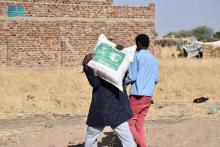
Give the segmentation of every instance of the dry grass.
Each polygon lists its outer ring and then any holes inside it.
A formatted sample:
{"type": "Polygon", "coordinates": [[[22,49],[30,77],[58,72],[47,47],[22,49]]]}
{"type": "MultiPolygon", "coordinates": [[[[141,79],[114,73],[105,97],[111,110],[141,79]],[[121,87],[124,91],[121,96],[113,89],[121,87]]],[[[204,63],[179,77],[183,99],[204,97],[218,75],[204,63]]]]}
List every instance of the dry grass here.
{"type": "MultiPolygon", "coordinates": [[[[0,69],[0,102],[0,119],[17,117],[24,114],[42,114],[55,113],[79,115],[84,115],[87,113],[91,99],[91,89],[84,75],[78,72],[78,70],[64,69],[34,70],[28,69],[0,69]]],[[[171,116],[176,117],[185,117],[192,116],[190,112],[193,112],[193,117],[198,117],[201,113],[206,114],[210,105],[220,103],[220,59],[189,60],[183,59],[159,59],[160,65],[160,82],[157,86],[154,98],[156,104],[152,107],[149,119],[156,119],[164,117],[166,118],[171,116]],[[192,104],[193,99],[202,96],[211,98],[207,104],[196,105],[192,104]]],[[[217,115],[218,119],[220,115],[217,115]]]]}
{"type": "Polygon", "coordinates": [[[158,85],[155,97],[157,97],[160,99],[164,99],[168,98],[169,99],[177,97],[191,98],[201,96],[208,96],[214,98],[220,98],[220,59],[202,59],[204,60],[196,59],[161,59],[159,60],[160,64],[160,84],[158,85]]]}
{"type": "Polygon", "coordinates": [[[0,117],[4,118],[5,116],[10,117],[10,115],[19,113],[22,114],[36,114],[57,113],[72,114],[76,114],[80,115],[85,113],[88,109],[90,101],[90,93],[91,89],[86,80],[84,75],[78,72],[78,70],[62,69],[39,70],[35,70],[1,69],[0,72],[0,94],[1,92],[0,99],[1,100],[0,107],[0,113],[5,114],[0,117]]]}
{"type": "Polygon", "coordinates": [[[211,106],[215,106],[220,109],[220,59],[205,59],[201,60],[193,59],[160,59],[160,82],[157,86],[154,97],[155,105],[151,109],[149,114],[149,118],[154,120],[159,119],[167,119],[174,118],[178,119],[180,118],[185,119],[190,118],[194,118],[198,119],[203,118],[220,119],[220,113],[213,115],[207,115],[211,106]],[[210,98],[208,102],[200,104],[196,104],[192,103],[194,99],[202,96],[210,98]]]}

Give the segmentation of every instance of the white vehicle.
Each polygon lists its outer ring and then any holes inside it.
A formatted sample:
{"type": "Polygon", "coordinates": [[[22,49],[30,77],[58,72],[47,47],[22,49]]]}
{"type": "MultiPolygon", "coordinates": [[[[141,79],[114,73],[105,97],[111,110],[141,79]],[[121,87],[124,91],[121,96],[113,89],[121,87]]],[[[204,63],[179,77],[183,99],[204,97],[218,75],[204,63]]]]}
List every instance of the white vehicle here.
{"type": "Polygon", "coordinates": [[[195,58],[202,58],[203,56],[203,47],[204,43],[203,42],[195,41],[191,44],[182,45],[180,48],[180,55],[178,56],[182,57],[191,58],[197,57],[195,58]]]}

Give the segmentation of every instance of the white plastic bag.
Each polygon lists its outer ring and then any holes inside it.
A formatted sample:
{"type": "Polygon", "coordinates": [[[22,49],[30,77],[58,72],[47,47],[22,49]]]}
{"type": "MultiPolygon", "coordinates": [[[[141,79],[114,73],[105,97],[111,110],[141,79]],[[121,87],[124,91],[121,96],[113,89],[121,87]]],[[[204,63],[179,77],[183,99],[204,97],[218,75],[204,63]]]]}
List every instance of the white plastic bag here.
{"type": "Polygon", "coordinates": [[[123,88],[122,83],[125,73],[126,73],[131,62],[133,62],[134,57],[136,49],[136,46],[132,46],[128,48],[126,48],[121,51],[120,51],[115,48],[116,44],[110,41],[106,38],[104,34],[101,34],[99,38],[95,48],[94,50],[95,54],[93,58],[88,64],[88,66],[92,68],[97,76],[98,76],[104,80],[112,84],[118,88],[123,92],[123,88]]]}

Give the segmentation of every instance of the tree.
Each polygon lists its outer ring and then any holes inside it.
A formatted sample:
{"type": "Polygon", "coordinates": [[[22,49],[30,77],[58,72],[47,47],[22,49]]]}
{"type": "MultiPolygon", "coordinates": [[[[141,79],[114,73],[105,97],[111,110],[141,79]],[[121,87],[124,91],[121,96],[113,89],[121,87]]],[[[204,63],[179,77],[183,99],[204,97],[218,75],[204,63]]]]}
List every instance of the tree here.
{"type": "Polygon", "coordinates": [[[214,32],[212,28],[205,26],[198,26],[191,30],[183,30],[174,32],[170,32],[165,36],[172,37],[170,36],[177,38],[178,38],[195,37],[198,41],[202,41],[206,42],[209,41],[213,41],[215,38],[214,37],[220,37],[220,32],[216,32],[215,36],[214,36],[214,32]]]}
{"type": "Polygon", "coordinates": [[[213,37],[214,33],[213,29],[206,26],[199,26],[191,30],[191,32],[192,36],[196,37],[198,41],[202,41],[206,42],[209,41],[213,41],[213,37]]]}
{"type": "Polygon", "coordinates": [[[188,37],[192,35],[191,34],[190,31],[185,30],[181,30],[181,31],[174,32],[170,32],[165,36],[169,37],[182,38],[188,37]]]}
{"type": "Polygon", "coordinates": [[[169,33],[164,36],[166,37],[176,37],[177,32],[169,32],[169,33]]]}
{"type": "Polygon", "coordinates": [[[191,36],[191,32],[186,30],[182,30],[178,32],[177,37],[178,38],[183,38],[191,36]]]}
{"type": "Polygon", "coordinates": [[[213,35],[214,40],[220,40],[220,32],[215,32],[214,37],[213,35]]]}

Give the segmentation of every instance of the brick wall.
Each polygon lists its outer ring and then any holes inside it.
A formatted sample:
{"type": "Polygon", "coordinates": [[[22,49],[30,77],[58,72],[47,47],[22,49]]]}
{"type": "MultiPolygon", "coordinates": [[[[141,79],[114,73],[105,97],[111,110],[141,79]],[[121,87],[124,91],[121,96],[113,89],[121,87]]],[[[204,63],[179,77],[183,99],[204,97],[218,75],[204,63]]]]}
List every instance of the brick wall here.
{"type": "Polygon", "coordinates": [[[1,0],[4,2],[11,2],[9,3],[16,2],[31,3],[49,3],[64,4],[81,4],[96,5],[110,5],[112,4],[112,0],[1,0]]]}
{"type": "Polygon", "coordinates": [[[154,38],[154,17],[155,5],[151,4],[143,7],[111,6],[112,0],[98,0],[91,2],[93,0],[74,0],[76,1],[60,0],[55,1],[49,0],[24,0],[20,0],[20,2],[16,1],[8,1],[0,2],[0,66],[23,67],[49,67],[53,66],[58,67],[71,67],[80,63],[85,54],[91,52],[94,47],[98,37],[102,33],[106,34],[108,38],[112,38],[116,42],[126,46],[134,44],[134,39],[138,33],[145,33],[149,35],[152,41],[154,38]],[[8,18],[7,14],[7,6],[17,4],[25,6],[25,17],[8,18]]]}

